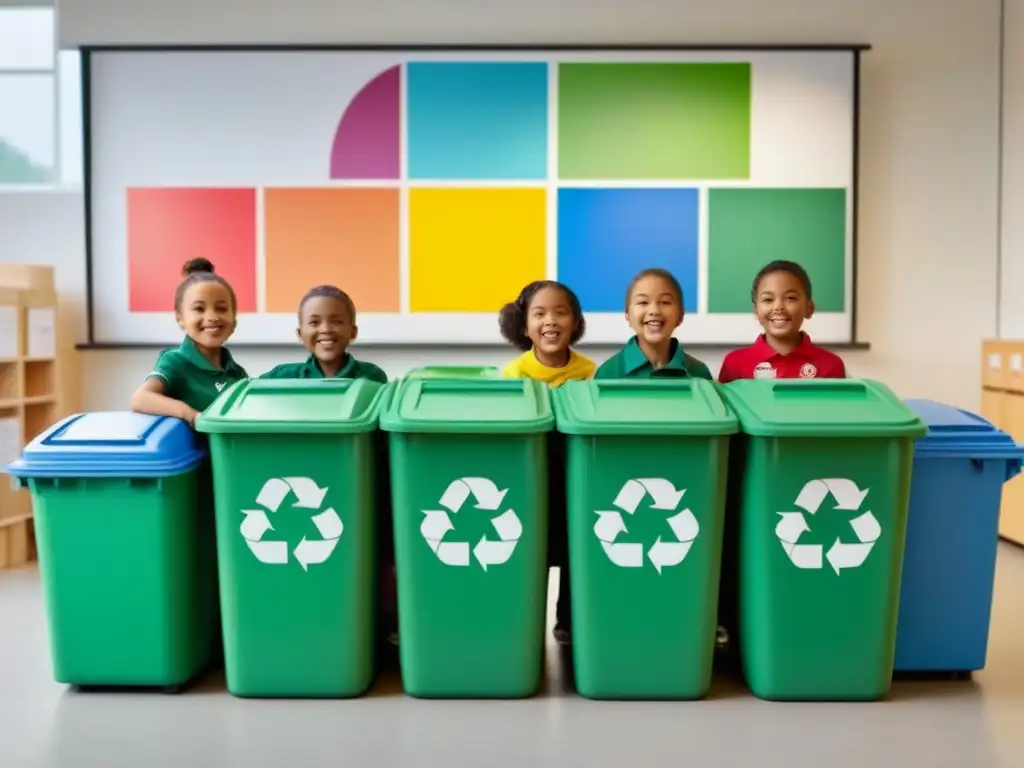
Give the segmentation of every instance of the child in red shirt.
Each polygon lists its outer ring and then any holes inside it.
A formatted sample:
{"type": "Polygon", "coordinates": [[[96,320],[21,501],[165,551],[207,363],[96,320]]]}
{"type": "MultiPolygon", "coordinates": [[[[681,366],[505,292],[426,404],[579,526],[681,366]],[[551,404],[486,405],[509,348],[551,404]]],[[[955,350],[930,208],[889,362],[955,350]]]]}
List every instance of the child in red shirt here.
{"type": "Polygon", "coordinates": [[[808,335],[801,330],[804,320],[812,318],[814,310],[809,274],[798,264],[790,261],[773,261],[760,270],[754,279],[751,293],[754,313],[764,331],[753,344],[730,352],[723,361],[718,382],[725,383],[739,379],[762,378],[846,378],[845,366],[840,357],[813,344],[808,335]]]}

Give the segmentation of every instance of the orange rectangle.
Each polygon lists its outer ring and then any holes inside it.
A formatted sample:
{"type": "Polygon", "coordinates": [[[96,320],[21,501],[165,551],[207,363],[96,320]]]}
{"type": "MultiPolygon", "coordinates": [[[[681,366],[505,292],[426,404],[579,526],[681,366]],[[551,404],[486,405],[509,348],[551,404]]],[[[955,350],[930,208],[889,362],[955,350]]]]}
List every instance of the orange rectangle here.
{"type": "Polygon", "coordinates": [[[400,311],[399,252],[399,190],[395,188],[267,188],[264,192],[266,277],[266,311],[272,313],[296,312],[301,299],[310,288],[322,284],[334,285],[350,294],[359,312],[396,312],[400,311]]]}

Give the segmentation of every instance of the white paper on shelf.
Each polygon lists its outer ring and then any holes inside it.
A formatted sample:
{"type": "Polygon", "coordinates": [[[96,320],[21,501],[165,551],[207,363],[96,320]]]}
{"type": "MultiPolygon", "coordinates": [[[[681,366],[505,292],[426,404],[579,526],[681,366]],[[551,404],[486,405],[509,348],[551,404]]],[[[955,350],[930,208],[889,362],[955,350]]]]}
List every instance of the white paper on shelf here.
{"type": "Polygon", "coordinates": [[[19,457],[22,449],[21,438],[20,423],[18,419],[12,418],[4,418],[0,420],[0,468],[19,457]]]}
{"type": "Polygon", "coordinates": [[[55,327],[55,313],[53,308],[31,308],[28,312],[28,332],[27,357],[32,358],[53,359],[56,354],[55,327]]]}
{"type": "Polygon", "coordinates": [[[18,341],[19,337],[18,326],[18,308],[13,306],[0,306],[0,360],[7,359],[14,359],[18,357],[18,341]]]}

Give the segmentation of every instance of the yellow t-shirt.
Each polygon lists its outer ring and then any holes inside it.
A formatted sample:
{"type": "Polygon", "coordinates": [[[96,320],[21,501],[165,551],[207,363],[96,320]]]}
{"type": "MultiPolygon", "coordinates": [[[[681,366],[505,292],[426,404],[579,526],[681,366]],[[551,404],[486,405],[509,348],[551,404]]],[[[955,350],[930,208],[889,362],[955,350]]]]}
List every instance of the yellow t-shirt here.
{"type": "Polygon", "coordinates": [[[550,387],[558,387],[571,380],[584,380],[593,377],[596,367],[593,361],[571,350],[569,362],[563,367],[549,367],[539,362],[531,349],[509,363],[503,370],[503,376],[514,378],[527,378],[547,383],[550,387]]]}

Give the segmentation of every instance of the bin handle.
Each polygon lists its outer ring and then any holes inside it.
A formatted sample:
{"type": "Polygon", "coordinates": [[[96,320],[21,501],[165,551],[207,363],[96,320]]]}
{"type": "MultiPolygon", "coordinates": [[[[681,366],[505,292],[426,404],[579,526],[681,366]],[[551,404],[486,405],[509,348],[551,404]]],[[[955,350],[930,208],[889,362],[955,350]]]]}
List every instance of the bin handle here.
{"type": "Polygon", "coordinates": [[[681,378],[669,377],[667,378],[656,378],[636,380],[626,379],[614,379],[598,380],[594,382],[599,390],[606,391],[616,390],[626,392],[642,392],[654,389],[668,389],[693,391],[695,379],[689,378],[681,378]]]}
{"type": "Polygon", "coordinates": [[[415,380],[420,392],[430,392],[437,393],[452,392],[505,390],[510,391],[523,391],[527,379],[517,378],[469,379],[424,379],[415,380]]]}
{"type": "Polygon", "coordinates": [[[846,379],[820,380],[804,380],[795,379],[778,381],[773,384],[773,392],[780,395],[785,396],[796,393],[804,394],[808,391],[836,394],[846,393],[851,394],[863,394],[867,393],[867,388],[862,381],[846,379]]]}

